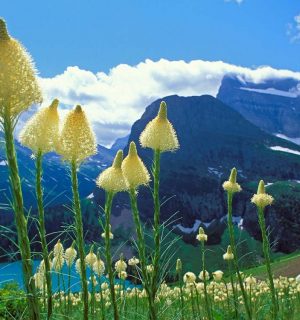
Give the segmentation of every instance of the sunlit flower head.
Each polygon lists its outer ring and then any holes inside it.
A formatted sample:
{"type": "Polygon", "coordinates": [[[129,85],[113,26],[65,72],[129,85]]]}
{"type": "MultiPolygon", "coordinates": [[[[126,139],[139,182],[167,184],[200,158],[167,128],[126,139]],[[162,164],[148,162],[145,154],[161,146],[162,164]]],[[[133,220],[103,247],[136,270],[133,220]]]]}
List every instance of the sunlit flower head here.
{"type": "Polygon", "coordinates": [[[134,256],[133,258],[132,256],[132,258],[128,260],[128,264],[131,266],[135,266],[140,263],[139,259],[134,256]]]}
{"type": "Polygon", "coordinates": [[[267,206],[272,204],[274,200],[274,198],[270,195],[265,192],[265,188],[264,181],[262,180],[260,180],[257,192],[258,193],[252,196],[251,202],[255,204],[258,208],[264,209],[267,206]]]}
{"type": "Polygon", "coordinates": [[[196,237],[197,240],[201,242],[205,242],[208,240],[208,236],[205,233],[204,229],[201,226],[199,229],[198,235],[196,237]]]}
{"type": "Polygon", "coordinates": [[[231,246],[229,245],[227,248],[227,252],[223,255],[223,259],[227,261],[233,260],[234,258],[234,254],[233,254],[231,246]]]}
{"type": "Polygon", "coordinates": [[[141,185],[147,185],[150,180],[150,176],[148,171],[144,164],[138,155],[135,143],[131,141],[128,154],[125,158],[122,163],[122,170],[129,187],[134,189],[141,185]]]}
{"type": "Polygon", "coordinates": [[[210,276],[208,271],[206,270],[203,271],[205,272],[201,271],[199,275],[199,279],[203,281],[205,280],[209,280],[210,276]]]}
{"type": "Polygon", "coordinates": [[[75,259],[77,255],[77,252],[75,248],[74,249],[74,244],[72,244],[72,246],[66,249],[64,255],[65,261],[67,265],[68,266],[70,267],[74,262],[75,259]]]}
{"type": "Polygon", "coordinates": [[[176,133],[173,126],[170,122],[167,117],[167,105],[163,100],[160,105],[159,111],[157,116],[147,124],[144,130],[140,136],[140,142],[142,147],[146,147],[163,152],[168,151],[174,151],[179,148],[179,144],[176,133]]]}
{"type": "Polygon", "coordinates": [[[97,261],[97,257],[95,253],[93,251],[93,245],[92,245],[89,252],[85,258],[85,262],[88,267],[93,268],[94,263],[97,261]]]}
{"type": "Polygon", "coordinates": [[[98,256],[96,260],[93,265],[93,270],[96,275],[100,277],[101,276],[104,274],[105,270],[105,265],[103,261],[101,260],[99,256],[98,256]]]}
{"type": "Polygon", "coordinates": [[[196,280],[196,275],[192,272],[188,272],[184,274],[183,278],[183,282],[187,284],[194,283],[196,280]]]}
{"type": "Polygon", "coordinates": [[[233,168],[231,171],[231,173],[228,181],[225,181],[223,184],[223,189],[228,192],[230,193],[234,193],[239,192],[242,190],[240,185],[237,182],[237,172],[236,168],[233,168]]]}
{"type": "Polygon", "coordinates": [[[25,125],[20,134],[20,142],[25,146],[31,149],[36,153],[40,151],[44,153],[56,150],[58,144],[59,134],[59,117],[57,108],[59,103],[58,99],[54,99],[50,106],[40,109],[25,125]]]}
{"type": "Polygon", "coordinates": [[[121,168],[123,159],[123,151],[119,150],[116,155],[112,166],[108,168],[101,173],[97,179],[96,184],[107,192],[112,192],[114,193],[128,190],[128,186],[121,168]]]}
{"type": "Polygon", "coordinates": [[[0,18],[0,119],[4,117],[4,115],[15,118],[23,111],[27,110],[33,103],[42,103],[42,95],[36,77],[36,71],[31,57],[24,47],[16,40],[10,36],[7,30],[5,21],[0,18]]]}
{"type": "Polygon", "coordinates": [[[224,274],[223,271],[219,270],[216,271],[212,273],[214,281],[218,281],[217,282],[222,280],[223,274],[224,274]]]}
{"type": "Polygon", "coordinates": [[[176,272],[178,273],[182,271],[182,263],[181,259],[178,258],[176,262],[176,272]]]}
{"type": "Polygon", "coordinates": [[[117,273],[119,273],[123,271],[126,271],[127,266],[126,262],[122,259],[118,260],[115,264],[115,269],[117,273]]]}
{"type": "Polygon", "coordinates": [[[67,115],[60,135],[58,152],[63,156],[63,159],[70,162],[75,161],[76,163],[80,163],[88,157],[92,155],[96,154],[97,150],[95,136],[93,132],[86,116],[81,106],[77,105],[75,109],[71,110],[67,115]]]}

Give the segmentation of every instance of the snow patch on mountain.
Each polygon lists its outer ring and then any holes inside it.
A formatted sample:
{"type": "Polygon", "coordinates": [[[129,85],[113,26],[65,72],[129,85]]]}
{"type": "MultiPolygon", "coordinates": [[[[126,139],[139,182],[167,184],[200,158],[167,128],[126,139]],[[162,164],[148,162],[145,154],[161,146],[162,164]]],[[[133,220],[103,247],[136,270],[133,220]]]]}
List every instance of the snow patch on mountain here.
{"type": "Polygon", "coordinates": [[[265,94],[281,96],[291,98],[297,98],[299,95],[300,94],[296,91],[286,91],[280,90],[273,88],[261,89],[242,87],[240,87],[241,90],[245,90],[247,91],[261,93],[265,94]]]}
{"type": "Polygon", "coordinates": [[[300,152],[298,151],[283,147],[279,146],[274,146],[269,148],[275,151],[280,151],[294,154],[299,155],[300,155],[300,152]]]}

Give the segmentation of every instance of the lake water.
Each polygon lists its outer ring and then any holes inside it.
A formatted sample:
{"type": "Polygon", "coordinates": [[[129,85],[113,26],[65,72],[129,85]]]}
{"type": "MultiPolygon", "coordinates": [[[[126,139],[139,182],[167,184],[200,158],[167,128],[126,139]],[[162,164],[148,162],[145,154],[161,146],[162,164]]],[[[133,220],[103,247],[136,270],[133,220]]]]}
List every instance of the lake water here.
{"type": "MultiPolygon", "coordinates": [[[[14,282],[18,283],[20,288],[23,288],[23,276],[21,262],[17,261],[18,262],[6,263],[0,263],[0,287],[9,282],[14,282]]],[[[71,291],[76,292],[81,291],[81,285],[79,276],[76,272],[73,264],[71,271],[71,291]]],[[[61,279],[60,280],[61,290],[63,290],[64,285],[67,290],[68,283],[68,268],[65,264],[60,275],[61,279]]],[[[58,274],[52,271],[52,278],[53,292],[58,291],[58,274]]],[[[126,280],[125,285],[126,288],[135,286],[131,282],[126,280]]],[[[41,262],[36,260],[34,263],[34,272],[36,271],[40,263],[41,262]]],[[[106,277],[102,277],[101,282],[107,281],[106,277]]],[[[91,276],[88,269],[87,274],[88,278],[91,276]]],[[[120,282],[120,280],[116,280],[116,284],[120,282]]]]}

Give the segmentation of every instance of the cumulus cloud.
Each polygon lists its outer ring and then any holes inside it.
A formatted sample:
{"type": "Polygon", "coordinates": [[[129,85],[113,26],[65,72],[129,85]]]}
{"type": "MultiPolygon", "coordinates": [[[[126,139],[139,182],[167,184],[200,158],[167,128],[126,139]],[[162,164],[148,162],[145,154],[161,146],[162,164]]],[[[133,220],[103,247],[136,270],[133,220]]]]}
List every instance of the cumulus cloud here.
{"type": "Polygon", "coordinates": [[[288,23],[287,28],[287,34],[290,38],[291,42],[296,42],[300,40],[300,14],[294,17],[294,22],[292,23],[288,23]]]}
{"type": "Polygon", "coordinates": [[[131,126],[142,114],[147,106],[156,99],[173,94],[185,96],[208,94],[216,96],[223,77],[228,74],[236,74],[241,80],[259,83],[271,78],[294,78],[300,80],[300,73],[293,72],[288,70],[279,70],[266,66],[253,69],[238,66],[218,61],[213,62],[200,60],[196,60],[188,62],[182,61],[171,61],[163,59],[155,62],[149,59],[134,66],[121,64],[113,68],[107,73],[102,72],[94,73],[90,71],[81,69],[75,66],[67,68],[63,73],[51,78],[39,78],[44,94],[44,104],[49,104],[53,98],[58,98],[62,103],[61,111],[63,115],[77,104],[81,104],[84,108],[93,125],[99,143],[107,146],[113,143],[115,139],[127,135],[130,131],[131,126]]]}

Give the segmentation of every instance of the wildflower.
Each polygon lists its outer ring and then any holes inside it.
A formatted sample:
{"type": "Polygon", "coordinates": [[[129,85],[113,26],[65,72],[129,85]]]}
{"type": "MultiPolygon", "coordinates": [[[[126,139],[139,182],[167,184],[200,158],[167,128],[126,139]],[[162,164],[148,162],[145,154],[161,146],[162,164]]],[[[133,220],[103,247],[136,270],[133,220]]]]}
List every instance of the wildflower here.
{"type": "Polygon", "coordinates": [[[122,191],[126,191],[128,189],[128,185],[127,184],[121,168],[122,163],[123,159],[123,151],[119,150],[116,155],[112,166],[102,172],[97,179],[96,184],[103,189],[108,192],[113,192],[113,193],[122,191]]]}
{"type": "Polygon", "coordinates": [[[128,155],[125,158],[122,163],[122,170],[129,187],[134,189],[141,185],[146,185],[148,184],[150,180],[150,176],[148,171],[144,164],[138,155],[137,152],[136,146],[134,142],[130,143],[129,151],[128,155]]]}
{"type": "Polygon", "coordinates": [[[107,282],[105,282],[101,284],[101,289],[103,290],[107,290],[108,288],[109,287],[107,282]]]}
{"type": "MultiPolygon", "coordinates": [[[[114,237],[112,232],[111,231],[111,225],[109,225],[110,232],[109,233],[109,238],[112,239],[114,238],[112,237],[114,237]]],[[[101,235],[102,238],[105,239],[105,233],[104,231],[101,235]]]]}
{"type": "Polygon", "coordinates": [[[234,256],[232,252],[232,250],[230,244],[227,248],[227,252],[223,255],[223,259],[229,261],[234,259],[234,256]]]}
{"type": "Polygon", "coordinates": [[[148,273],[152,273],[154,270],[154,268],[152,264],[146,266],[146,270],[148,273]]]}
{"type": "Polygon", "coordinates": [[[127,272],[126,271],[122,271],[118,273],[119,278],[123,280],[125,280],[127,277],[127,272]]]}
{"type": "Polygon", "coordinates": [[[220,270],[218,270],[212,273],[214,281],[218,281],[217,282],[222,280],[223,275],[224,273],[220,270]]]}
{"type": "Polygon", "coordinates": [[[208,271],[204,270],[204,273],[202,270],[199,275],[199,279],[203,281],[205,280],[209,280],[210,276],[208,271]]]}
{"type": "Polygon", "coordinates": [[[223,188],[224,190],[233,194],[233,193],[240,192],[242,190],[240,186],[236,181],[237,177],[237,172],[236,168],[233,168],[231,171],[231,173],[228,181],[225,181],[223,184],[223,188]]]}
{"type": "Polygon", "coordinates": [[[300,283],[300,273],[295,279],[297,283],[300,283]]]}
{"type": "Polygon", "coordinates": [[[192,272],[188,272],[184,274],[183,278],[183,282],[187,284],[194,283],[196,280],[196,275],[192,272]]]}
{"type": "Polygon", "coordinates": [[[85,114],[80,105],[77,105],[75,109],[71,110],[66,117],[61,133],[60,137],[59,146],[58,152],[62,155],[64,160],[72,162],[74,161],[78,164],[88,157],[92,155],[96,154],[97,150],[95,138],[94,134],[92,130],[85,114]]]}
{"type": "Polygon", "coordinates": [[[44,290],[45,281],[43,273],[39,272],[38,272],[34,274],[35,286],[40,290],[44,290]]]}
{"type": "Polygon", "coordinates": [[[93,270],[96,275],[99,276],[99,277],[103,275],[105,270],[105,266],[104,262],[99,258],[101,257],[97,257],[97,259],[94,263],[93,266],[93,270]]]}
{"type": "Polygon", "coordinates": [[[73,246],[73,243],[72,246],[66,249],[65,253],[64,254],[64,258],[67,265],[69,267],[73,264],[75,259],[77,255],[77,251],[76,250],[73,246]]]}
{"type": "Polygon", "coordinates": [[[256,278],[252,276],[248,276],[250,277],[245,278],[245,283],[250,286],[251,285],[255,285],[257,282],[256,278]]]}
{"type": "Polygon", "coordinates": [[[42,103],[42,94],[36,78],[36,71],[31,57],[24,47],[16,40],[10,36],[7,30],[5,21],[0,18],[0,64],[1,68],[0,77],[0,118],[3,118],[5,114],[15,118],[22,112],[28,109],[33,103],[42,103]]]}
{"type": "Polygon", "coordinates": [[[176,133],[172,125],[169,121],[167,117],[167,107],[166,102],[162,101],[159,109],[158,114],[154,119],[149,122],[144,130],[140,136],[140,142],[142,147],[146,147],[150,148],[154,150],[158,150],[161,152],[169,151],[173,151],[179,148],[179,143],[177,138],[176,133]]]}
{"type": "Polygon", "coordinates": [[[126,262],[123,260],[122,259],[118,260],[115,264],[115,270],[119,273],[126,270],[127,266],[126,262]]]}
{"type": "Polygon", "coordinates": [[[199,229],[199,232],[196,238],[198,241],[202,242],[206,242],[208,238],[208,237],[205,233],[203,228],[201,226],[199,229]]]}
{"type": "Polygon", "coordinates": [[[257,192],[258,193],[252,196],[251,202],[255,204],[258,208],[264,209],[266,206],[271,205],[274,199],[271,195],[269,195],[265,192],[265,188],[264,181],[262,180],[260,180],[257,192]]]}
{"type": "Polygon", "coordinates": [[[55,244],[53,252],[54,254],[54,256],[63,256],[64,250],[62,243],[60,242],[60,238],[56,244],[55,244]]]}
{"type": "Polygon", "coordinates": [[[177,259],[176,264],[176,272],[178,273],[182,271],[182,263],[180,259],[177,259]]]}
{"type": "Polygon", "coordinates": [[[23,129],[20,134],[20,142],[25,146],[29,148],[35,152],[41,151],[45,153],[55,150],[57,146],[59,137],[58,133],[59,129],[59,117],[57,109],[59,102],[56,98],[48,107],[40,109],[25,125],[23,129]]]}
{"type": "Polygon", "coordinates": [[[58,256],[54,256],[52,263],[52,267],[55,271],[56,272],[60,272],[63,266],[64,262],[64,260],[63,255],[56,255],[58,256]]]}
{"type": "Polygon", "coordinates": [[[91,268],[92,268],[94,263],[96,262],[97,258],[96,254],[93,251],[93,244],[90,249],[90,250],[89,254],[85,257],[85,261],[86,265],[87,265],[91,268]]]}
{"type": "Polygon", "coordinates": [[[128,264],[131,266],[135,266],[140,263],[139,258],[138,260],[135,256],[133,257],[132,258],[128,260],[128,264]]]}

